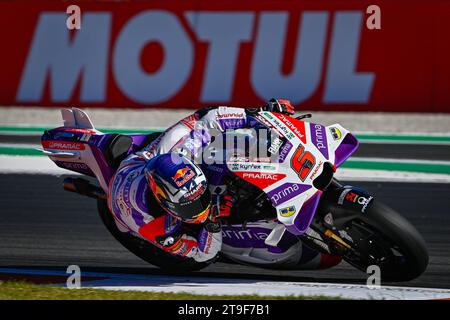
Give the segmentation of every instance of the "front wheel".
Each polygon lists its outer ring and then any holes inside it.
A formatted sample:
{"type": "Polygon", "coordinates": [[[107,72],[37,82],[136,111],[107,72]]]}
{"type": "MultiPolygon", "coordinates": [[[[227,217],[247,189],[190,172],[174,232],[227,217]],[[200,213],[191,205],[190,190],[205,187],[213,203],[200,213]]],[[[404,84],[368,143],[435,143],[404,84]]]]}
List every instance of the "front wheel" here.
{"type": "Polygon", "coordinates": [[[407,281],[418,277],[424,272],[428,264],[429,258],[425,242],[422,237],[414,227],[404,218],[394,210],[381,203],[374,201],[366,213],[358,215],[358,217],[347,222],[344,229],[353,242],[349,242],[351,245],[351,250],[347,250],[343,257],[347,262],[365,272],[370,265],[376,265],[380,267],[382,280],[395,281],[407,281]]]}

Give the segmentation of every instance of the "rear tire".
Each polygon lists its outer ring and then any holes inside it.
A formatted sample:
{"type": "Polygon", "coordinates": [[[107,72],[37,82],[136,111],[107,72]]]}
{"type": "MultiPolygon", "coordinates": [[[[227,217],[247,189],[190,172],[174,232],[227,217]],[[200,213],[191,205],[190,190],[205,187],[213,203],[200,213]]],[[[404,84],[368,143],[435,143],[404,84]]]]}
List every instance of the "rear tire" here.
{"type": "Polygon", "coordinates": [[[117,227],[111,212],[110,211],[105,200],[98,200],[97,203],[98,212],[101,219],[104,224],[113,237],[127,249],[134,254],[145,261],[160,268],[170,272],[184,272],[197,271],[202,269],[209,265],[212,262],[197,262],[191,258],[186,258],[178,257],[166,252],[147,241],[134,236],[128,233],[121,232],[117,227]]]}

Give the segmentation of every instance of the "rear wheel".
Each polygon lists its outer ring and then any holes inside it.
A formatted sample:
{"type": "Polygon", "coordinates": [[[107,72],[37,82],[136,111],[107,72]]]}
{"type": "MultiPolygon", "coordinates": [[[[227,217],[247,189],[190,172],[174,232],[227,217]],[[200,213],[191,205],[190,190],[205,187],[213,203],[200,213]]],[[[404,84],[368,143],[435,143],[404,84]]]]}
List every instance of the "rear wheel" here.
{"type": "Polygon", "coordinates": [[[105,200],[98,200],[97,202],[98,212],[104,224],[108,230],[114,237],[118,241],[127,249],[138,257],[151,264],[161,268],[167,271],[175,272],[185,272],[201,270],[210,264],[210,262],[197,262],[191,258],[183,258],[172,255],[144,240],[136,237],[128,233],[121,232],[117,227],[105,200]]]}

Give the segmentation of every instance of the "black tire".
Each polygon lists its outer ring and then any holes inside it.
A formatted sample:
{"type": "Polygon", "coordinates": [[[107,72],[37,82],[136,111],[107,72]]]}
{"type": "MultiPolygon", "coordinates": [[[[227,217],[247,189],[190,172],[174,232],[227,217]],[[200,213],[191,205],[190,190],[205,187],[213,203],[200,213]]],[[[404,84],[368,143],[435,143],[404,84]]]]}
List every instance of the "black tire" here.
{"type": "Polygon", "coordinates": [[[134,254],[145,261],[160,268],[170,272],[186,272],[197,271],[202,269],[209,265],[212,261],[202,262],[197,262],[191,258],[183,258],[172,255],[146,241],[136,237],[128,233],[121,232],[117,227],[111,212],[110,211],[105,200],[98,200],[97,203],[98,212],[101,219],[104,224],[113,237],[127,249],[134,254]]]}
{"type": "MultiPolygon", "coordinates": [[[[378,246],[378,250],[394,250],[401,255],[393,255],[390,259],[377,265],[381,268],[381,279],[389,281],[408,281],[418,277],[424,272],[428,264],[429,258],[425,241],[416,229],[408,221],[395,211],[384,204],[374,201],[366,213],[362,214],[360,219],[364,228],[372,231],[378,237],[378,241],[373,242],[377,244],[369,244],[367,241],[360,244],[361,253],[368,255],[373,246],[378,246]],[[368,249],[365,253],[363,248],[368,249]]],[[[369,260],[363,261],[349,261],[344,258],[346,261],[364,271],[371,264],[369,260]]],[[[359,222],[353,221],[354,226],[359,222]]]]}

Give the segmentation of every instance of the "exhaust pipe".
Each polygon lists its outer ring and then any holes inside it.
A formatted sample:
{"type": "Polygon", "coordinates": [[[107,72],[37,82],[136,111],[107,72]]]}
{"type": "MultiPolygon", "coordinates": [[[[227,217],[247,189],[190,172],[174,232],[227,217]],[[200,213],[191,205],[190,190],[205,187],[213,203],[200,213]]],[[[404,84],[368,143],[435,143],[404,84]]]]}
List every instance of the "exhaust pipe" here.
{"type": "Polygon", "coordinates": [[[64,179],[63,186],[64,190],[71,192],[77,193],[91,198],[98,199],[106,200],[107,196],[103,190],[99,187],[92,184],[88,181],[84,179],[80,178],[71,178],[69,177],[64,179]]]}

